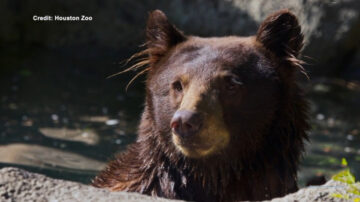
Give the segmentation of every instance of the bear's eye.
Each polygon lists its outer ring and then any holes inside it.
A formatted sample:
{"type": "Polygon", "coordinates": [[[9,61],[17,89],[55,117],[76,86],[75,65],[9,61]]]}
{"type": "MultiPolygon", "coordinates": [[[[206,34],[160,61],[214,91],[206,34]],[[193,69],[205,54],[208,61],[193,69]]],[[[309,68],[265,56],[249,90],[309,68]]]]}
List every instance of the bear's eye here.
{"type": "Polygon", "coordinates": [[[175,81],[172,85],[173,89],[179,92],[181,92],[183,89],[182,85],[180,81],[175,81]]]}
{"type": "Polygon", "coordinates": [[[235,76],[230,76],[225,78],[226,84],[226,86],[227,90],[232,91],[236,90],[239,87],[243,85],[243,83],[240,79],[239,77],[235,76]]]}

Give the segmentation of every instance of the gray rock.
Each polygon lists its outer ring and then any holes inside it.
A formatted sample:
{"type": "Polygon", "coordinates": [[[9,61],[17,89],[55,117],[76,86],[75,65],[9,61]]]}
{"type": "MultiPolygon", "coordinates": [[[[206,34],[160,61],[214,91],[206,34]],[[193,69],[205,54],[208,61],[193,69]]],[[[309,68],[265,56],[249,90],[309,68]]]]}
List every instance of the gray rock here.
{"type": "MultiPolygon", "coordinates": [[[[146,201],[174,201],[176,200],[171,200],[146,196],[135,193],[117,192],[110,192],[103,189],[99,189],[86,185],[78,183],[50,178],[43,175],[28,172],[21,169],[8,167],[0,170],[0,201],[8,202],[13,201],[35,201],[39,202],[46,201],[85,201],[89,202],[116,201],[135,201],[139,202],[146,201]]],[[[271,200],[274,202],[302,201],[345,201],[347,200],[332,197],[332,193],[346,194],[346,191],[349,187],[345,184],[334,181],[328,181],[325,185],[319,186],[313,186],[302,189],[295,193],[286,196],[282,198],[278,198],[271,200]]]]}
{"type": "Polygon", "coordinates": [[[311,186],[304,188],[300,189],[297,193],[290,194],[282,198],[276,198],[270,201],[275,202],[279,202],[300,201],[316,201],[320,202],[324,201],[353,201],[351,200],[357,196],[352,195],[349,195],[349,199],[347,200],[346,199],[333,197],[332,195],[335,194],[348,195],[347,191],[350,187],[348,185],[337,181],[329,180],[326,184],[319,186],[311,186]]]}
{"type": "Polygon", "coordinates": [[[91,186],[73,182],[49,178],[43,175],[28,172],[21,169],[8,167],[0,170],[0,201],[5,202],[11,202],[15,201],[17,202],[26,201],[43,202],[48,201],[53,202],[62,201],[66,202],[67,201],[75,202],[80,201],[92,202],[119,201],[139,202],[152,201],[166,202],[167,201],[175,201],[165,199],[146,196],[135,193],[117,192],[110,192],[104,189],[98,189],[91,186]]]}
{"type": "Polygon", "coordinates": [[[247,0],[195,0],[191,1],[177,0],[115,0],[105,1],[90,0],[83,3],[78,2],[57,0],[51,1],[40,0],[27,5],[9,1],[0,7],[0,12],[3,16],[4,22],[0,36],[5,48],[7,43],[12,44],[20,43],[19,46],[12,46],[12,49],[19,48],[33,44],[44,45],[52,49],[66,49],[70,54],[75,50],[79,56],[79,49],[85,50],[85,55],[92,53],[99,54],[103,48],[127,53],[133,51],[138,45],[143,43],[144,37],[144,29],[147,13],[154,9],[162,9],[176,25],[188,33],[204,36],[241,35],[247,35],[255,33],[260,22],[269,14],[279,9],[288,8],[294,12],[300,19],[306,39],[306,46],[304,54],[312,59],[303,58],[311,65],[307,67],[313,76],[346,76],[354,78],[360,78],[359,66],[360,28],[360,1],[356,0],[290,0],[286,1],[280,0],[259,0],[255,1],[247,0]],[[42,16],[47,15],[86,15],[94,17],[92,22],[41,22],[31,20],[34,15],[42,16]]]}

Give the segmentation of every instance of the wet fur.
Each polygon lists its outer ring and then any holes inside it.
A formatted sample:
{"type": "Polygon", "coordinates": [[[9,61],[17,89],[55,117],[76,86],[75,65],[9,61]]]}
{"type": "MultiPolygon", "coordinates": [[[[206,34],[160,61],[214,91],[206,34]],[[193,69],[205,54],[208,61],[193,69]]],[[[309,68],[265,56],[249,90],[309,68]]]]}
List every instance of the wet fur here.
{"type": "MultiPolygon", "coordinates": [[[[304,98],[301,90],[296,83],[294,74],[298,68],[302,72],[301,62],[297,57],[302,47],[303,39],[296,17],[287,10],[282,10],[268,17],[260,27],[256,37],[247,40],[256,40],[260,43],[254,43],[259,52],[271,61],[271,65],[278,68],[276,79],[279,87],[277,107],[268,119],[272,122],[254,122],[254,127],[260,130],[251,129],[247,134],[245,127],[240,129],[231,123],[232,116],[224,114],[225,120],[232,131],[241,130],[249,144],[242,144],[237,141],[231,141],[225,150],[220,150],[217,154],[198,159],[187,158],[177,150],[169,136],[163,134],[169,125],[164,123],[164,128],[157,128],[158,113],[155,109],[153,83],[159,71],[158,67],[166,62],[171,63],[170,55],[178,54],[185,55],[190,59],[197,56],[191,54],[196,48],[196,38],[186,36],[169,23],[160,11],[155,11],[150,14],[147,29],[147,49],[136,56],[146,55],[145,60],[134,67],[145,65],[144,74],[147,70],[146,94],[145,107],[139,128],[137,141],[128,147],[126,151],[118,155],[94,180],[93,185],[97,187],[107,188],[114,191],[127,191],[168,198],[195,201],[225,201],[248,200],[261,200],[279,197],[297,190],[297,173],[299,161],[304,150],[304,142],[307,138],[306,132],[309,128],[307,121],[308,104],[304,98]],[[185,48],[177,46],[186,40],[190,41],[185,48]]],[[[164,119],[173,112],[160,112],[164,119]]],[[[230,104],[228,100],[222,100],[223,105],[230,104]]],[[[223,40],[231,41],[231,37],[223,40]]]]}

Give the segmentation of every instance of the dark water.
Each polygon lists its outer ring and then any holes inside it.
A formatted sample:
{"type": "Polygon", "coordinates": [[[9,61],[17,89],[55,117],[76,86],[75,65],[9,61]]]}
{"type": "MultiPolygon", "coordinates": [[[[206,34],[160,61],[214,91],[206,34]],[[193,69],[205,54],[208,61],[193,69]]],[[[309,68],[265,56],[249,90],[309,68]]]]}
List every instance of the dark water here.
{"type": "MultiPolygon", "coordinates": [[[[120,70],[120,66],[113,62],[117,60],[112,58],[105,62],[101,61],[69,57],[61,58],[57,52],[50,52],[34,58],[34,56],[22,58],[22,62],[11,64],[21,66],[0,76],[0,167],[11,166],[19,167],[53,177],[88,183],[91,179],[115,153],[121,151],[136,138],[136,129],[143,106],[144,93],[141,79],[125,93],[125,87],[132,73],[106,80],[107,76],[120,70]]],[[[346,158],[353,173],[360,178],[360,87],[358,83],[332,79],[314,79],[304,83],[306,93],[312,104],[311,115],[312,130],[310,134],[310,138],[299,175],[301,185],[307,178],[318,175],[325,175],[328,179],[333,174],[341,170],[341,158],[346,158]]]]}
{"type": "Polygon", "coordinates": [[[310,141],[307,146],[307,152],[302,163],[302,167],[299,174],[299,180],[303,183],[304,179],[313,176],[323,174],[328,178],[341,169],[341,159],[344,158],[348,161],[352,172],[359,180],[360,176],[360,86],[358,82],[348,82],[338,79],[314,79],[305,86],[309,100],[311,101],[311,121],[312,129],[310,133],[310,141]]]}

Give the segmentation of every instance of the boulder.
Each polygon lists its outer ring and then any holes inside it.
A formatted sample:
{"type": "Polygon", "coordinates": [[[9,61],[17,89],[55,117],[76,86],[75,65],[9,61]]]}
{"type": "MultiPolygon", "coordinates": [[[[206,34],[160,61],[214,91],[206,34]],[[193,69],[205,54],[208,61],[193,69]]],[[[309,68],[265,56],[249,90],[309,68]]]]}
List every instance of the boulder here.
{"type": "MultiPolygon", "coordinates": [[[[153,201],[166,202],[177,201],[160,198],[156,198],[135,193],[117,192],[112,192],[102,189],[95,188],[91,186],[69,181],[53,179],[40,174],[31,173],[27,171],[17,168],[8,167],[0,170],[0,200],[5,202],[9,201],[84,201],[91,202],[120,201],[138,202],[153,201]]],[[[348,185],[334,181],[328,181],[325,185],[319,186],[312,186],[302,189],[295,193],[286,196],[282,198],[278,198],[271,200],[274,202],[305,201],[347,201],[344,199],[338,198],[334,198],[332,194],[341,194],[345,195],[347,190],[349,189],[348,185]]],[[[350,199],[354,196],[350,195],[350,199]]]]}
{"type": "Polygon", "coordinates": [[[163,202],[174,201],[160,198],[156,198],[135,193],[117,192],[110,192],[104,189],[95,188],[91,186],[73,182],[49,178],[43,175],[28,172],[17,168],[8,167],[0,170],[0,201],[6,202],[17,201],[32,201],[36,202],[55,201],[76,201],[97,202],[114,201],[145,202],[156,201],[163,202]]]}
{"type": "Polygon", "coordinates": [[[294,12],[299,17],[306,40],[306,44],[303,59],[310,64],[307,68],[312,76],[342,76],[353,79],[360,79],[359,65],[360,29],[360,0],[275,0],[271,1],[263,0],[252,1],[246,0],[142,0],[135,1],[129,0],[118,0],[102,1],[92,0],[79,2],[58,0],[50,1],[41,0],[34,2],[26,1],[21,3],[12,1],[4,1],[0,8],[4,21],[0,35],[2,51],[23,51],[35,47],[44,46],[51,49],[60,50],[59,54],[63,53],[80,57],[100,57],[105,53],[122,53],[129,56],[144,40],[144,30],[147,14],[152,9],[162,9],[176,25],[187,33],[203,36],[244,35],[254,34],[260,22],[269,14],[279,9],[288,8],[294,12]],[[68,16],[79,16],[83,15],[92,17],[92,21],[67,22],[51,21],[33,21],[34,15],[39,16],[53,15],[68,16]]]}

